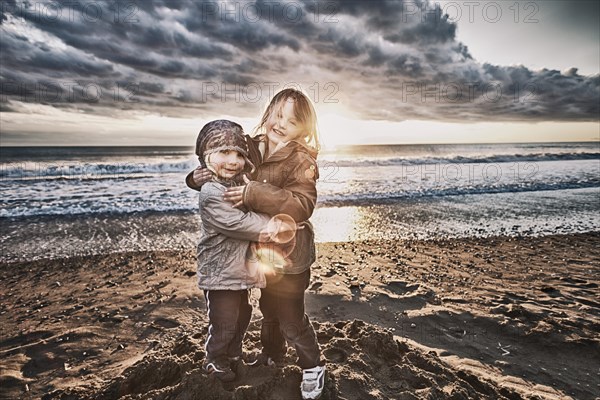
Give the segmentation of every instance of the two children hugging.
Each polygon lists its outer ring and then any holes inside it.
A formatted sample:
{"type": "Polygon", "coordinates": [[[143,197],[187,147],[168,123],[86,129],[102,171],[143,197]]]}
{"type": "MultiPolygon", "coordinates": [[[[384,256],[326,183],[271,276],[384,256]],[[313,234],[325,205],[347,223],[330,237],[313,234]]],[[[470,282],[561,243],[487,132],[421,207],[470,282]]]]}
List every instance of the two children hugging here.
{"type": "Polygon", "coordinates": [[[204,367],[207,372],[224,381],[235,380],[235,369],[241,362],[243,337],[250,321],[252,308],[248,300],[250,288],[261,288],[259,304],[263,317],[261,331],[262,352],[248,365],[269,365],[280,368],[287,350],[286,341],[295,348],[298,359],[297,363],[303,370],[301,393],[304,399],[318,399],[323,391],[325,370],[314,330],[305,312],[304,295],[310,281],[310,266],[315,260],[314,232],[309,220],[317,201],[316,182],[318,175],[316,157],[319,145],[316,127],[316,114],[308,97],[294,89],[284,89],[273,97],[252,137],[244,135],[241,127],[234,122],[221,120],[208,123],[199,134],[196,149],[201,166],[186,177],[187,186],[200,191],[201,237],[198,247],[198,281],[205,294],[209,319],[209,326],[204,367]],[[259,242],[268,242],[266,254],[259,242]],[[275,267],[265,274],[264,265],[275,267]],[[252,177],[252,182],[246,178],[246,174],[252,177]]]}

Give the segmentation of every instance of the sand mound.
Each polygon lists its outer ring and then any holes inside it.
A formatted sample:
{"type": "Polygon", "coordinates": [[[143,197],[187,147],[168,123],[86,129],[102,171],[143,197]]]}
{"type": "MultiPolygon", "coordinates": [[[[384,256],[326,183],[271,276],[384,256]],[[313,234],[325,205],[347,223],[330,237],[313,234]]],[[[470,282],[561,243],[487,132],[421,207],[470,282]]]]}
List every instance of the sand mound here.
{"type": "MultiPolygon", "coordinates": [[[[433,353],[427,353],[394,339],[391,333],[359,320],[334,323],[315,324],[324,355],[327,360],[328,376],[323,399],[367,400],[376,399],[521,399],[520,395],[463,371],[452,370],[433,353]]],[[[202,334],[191,336],[182,331],[174,332],[141,360],[127,369],[118,377],[99,388],[77,388],[52,392],[44,399],[180,399],[229,400],[300,399],[299,386],[302,371],[293,364],[294,356],[291,348],[286,356],[288,365],[282,369],[267,367],[252,368],[245,366],[239,367],[237,380],[229,384],[224,384],[202,373],[201,366],[204,356],[202,334]]],[[[255,323],[249,332],[245,347],[250,348],[257,343],[258,327],[255,323]]]]}

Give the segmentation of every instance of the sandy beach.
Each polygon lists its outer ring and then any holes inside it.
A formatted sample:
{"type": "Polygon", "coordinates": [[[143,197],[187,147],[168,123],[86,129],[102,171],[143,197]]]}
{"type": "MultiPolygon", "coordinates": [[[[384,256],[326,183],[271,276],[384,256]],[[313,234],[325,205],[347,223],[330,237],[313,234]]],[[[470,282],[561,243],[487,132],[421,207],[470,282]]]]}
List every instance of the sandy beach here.
{"type": "MultiPolygon", "coordinates": [[[[246,239],[279,242],[282,252],[256,251],[259,263],[266,252],[269,267],[302,268],[315,243],[317,254],[305,294],[305,308],[316,333],[326,370],[324,388],[312,356],[303,389],[305,398],[322,390],[320,400],[600,400],[600,0],[493,1],[407,0],[264,1],[184,0],[134,1],[0,0],[0,400],[301,400],[302,369],[296,365],[296,349],[288,346],[282,365],[249,366],[261,352],[260,289],[251,291],[252,317],[243,342],[244,362],[234,366],[236,379],[225,384],[202,370],[207,357],[221,365],[221,353],[204,351],[209,325],[204,294],[198,287],[197,246],[204,242],[210,255],[199,260],[219,285],[251,277],[231,253],[245,252],[246,239]],[[205,190],[213,184],[227,188],[221,200],[205,190]]],[[[279,306],[277,316],[301,316],[294,298],[283,299],[286,286],[275,282],[273,300],[263,299],[263,308],[279,306]]],[[[227,313],[230,302],[211,301],[212,335],[231,331],[227,313]]]]}
{"type": "MultiPolygon", "coordinates": [[[[599,233],[520,238],[505,237],[411,241],[380,240],[340,243],[320,243],[306,302],[330,373],[323,399],[594,399],[600,397],[600,306],[599,233]]],[[[0,264],[1,398],[96,399],[299,399],[300,369],[294,366],[295,352],[289,348],[284,369],[242,367],[235,382],[225,385],[201,374],[207,323],[203,297],[196,287],[194,249],[177,251],[131,252],[0,264]]],[[[253,320],[245,340],[245,351],[258,352],[260,314],[256,294],[253,320]]]]}

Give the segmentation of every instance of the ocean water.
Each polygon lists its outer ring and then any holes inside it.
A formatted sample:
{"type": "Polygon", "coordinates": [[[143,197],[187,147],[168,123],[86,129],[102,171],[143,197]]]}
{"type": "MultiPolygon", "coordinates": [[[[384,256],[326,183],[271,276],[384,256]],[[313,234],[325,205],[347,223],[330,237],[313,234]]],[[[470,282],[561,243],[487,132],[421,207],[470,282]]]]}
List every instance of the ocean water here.
{"type": "MultiPolygon", "coordinates": [[[[355,206],[390,203],[433,197],[440,199],[453,196],[566,190],[571,189],[600,188],[600,143],[509,144],[493,145],[420,145],[352,146],[321,152],[319,159],[318,206],[323,207],[355,206]]],[[[0,217],[91,214],[96,213],[126,213],[150,211],[188,211],[197,209],[197,195],[184,185],[184,176],[198,164],[191,147],[104,147],[0,148],[0,188],[2,195],[0,202],[0,217]]]]}
{"type": "MultiPolygon", "coordinates": [[[[312,220],[319,241],[357,240],[378,237],[415,237],[422,238],[503,235],[540,235],[600,230],[600,142],[576,143],[349,146],[321,151],[319,158],[318,205],[312,220]]],[[[1,147],[0,152],[0,219],[2,250],[14,255],[27,249],[23,242],[38,240],[45,243],[41,232],[26,230],[38,221],[96,221],[115,217],[115,224],[145,214],[157,216],[169,215],[168,224],[178,215],[189,220],[198,208],[198,195],[186,187],[184,178],[198,163],[191,147],[1,147]]],[[[157,232],[145,231],[144,223],[116,226],[106,240],[118,250],[137,248],[135,243],[157,244],[151,236],[157,232]],[[115,239],[115,235],[136,239],[122,241],[115,239]]],[[[166,248],[193,245],[198,221],[193,220],[178,232],[160,233],[162,242],[166,248]]],[[[91,226],[83,230],[69,225],[78,238],[87,233],[92,239],[103,236],[91,226]]],[[[84,241],[80,246],[96,246],[84,241]]]]}

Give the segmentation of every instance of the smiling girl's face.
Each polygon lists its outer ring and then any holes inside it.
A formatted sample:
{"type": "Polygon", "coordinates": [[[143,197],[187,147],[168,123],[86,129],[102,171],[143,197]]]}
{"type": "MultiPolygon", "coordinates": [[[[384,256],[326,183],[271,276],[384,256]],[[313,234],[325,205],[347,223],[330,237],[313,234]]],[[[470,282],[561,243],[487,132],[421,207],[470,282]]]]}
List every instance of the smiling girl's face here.
{"type": "Polygon", "coordinates": [[[219,178],[227,180],[231,179],[238,175],[244,168],[245,164],[245,160],[242,154],[234,150],[221,150],[210,155],[208,163],[212,168],[213,171],[219,178]]]}
{"type": "Polygon", "coordinates": [[[272,150],[280,143],[300,139],[306,134],[306,129],[304,125],[295,114],[295,102],[292,98],[287,98],[280,107],[275,108],[268,122],[266,135],[269,142],[269,146],[272,150]]]}

